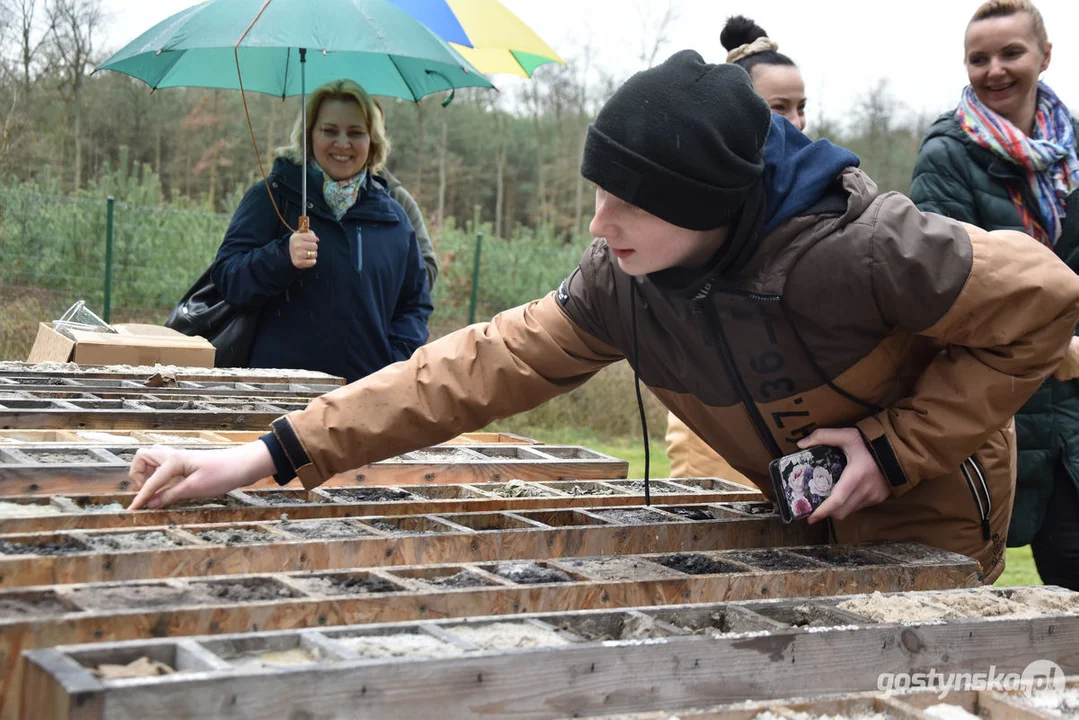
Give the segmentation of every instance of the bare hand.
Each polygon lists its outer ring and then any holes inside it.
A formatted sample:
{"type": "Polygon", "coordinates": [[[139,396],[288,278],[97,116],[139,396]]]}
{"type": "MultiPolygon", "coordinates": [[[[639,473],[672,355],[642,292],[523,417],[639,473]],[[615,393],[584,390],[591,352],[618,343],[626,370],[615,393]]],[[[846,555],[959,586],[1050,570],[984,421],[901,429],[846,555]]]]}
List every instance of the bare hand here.
{"type": "Polygon", "coordinates": [[[809,517],[808,524],[814,524],[830,517],[841,521],[860,509],[878,504],[891,496],[889,485],[872,455],[865,446],[860,433],[856,428],[819,429],[797,444],[803,449],[818,445],[828,445],[842,448],[847,458],[847,464],[830,495],[809,517]]]}
{"type": "Polygon", "coordinates": [[[308,231],[304,233],[293,233],[289,240],[289,251],[292,264],[299,269],[306,269],[314,267],[317,262],[318,247],[319,239],[313,232],[308,231]]]}
{"type": "Polygon", "coordinates": [[[161,446],[139,449],[128,473],[139,492],[127,510],[161,508],[180,500],[219,496],[273,474],[274,464],[266,445],[260,440],[240,446],[221,450],[201,451],[183,450],[161,446]]]}
{"type": "Polygon", "coordinates": [[[1068,349],[1064,359],[1058,367],[1053,376],[1056,380],[1067,381],[1079,378],[1079,336],[1072,336],[1068,349]]]}

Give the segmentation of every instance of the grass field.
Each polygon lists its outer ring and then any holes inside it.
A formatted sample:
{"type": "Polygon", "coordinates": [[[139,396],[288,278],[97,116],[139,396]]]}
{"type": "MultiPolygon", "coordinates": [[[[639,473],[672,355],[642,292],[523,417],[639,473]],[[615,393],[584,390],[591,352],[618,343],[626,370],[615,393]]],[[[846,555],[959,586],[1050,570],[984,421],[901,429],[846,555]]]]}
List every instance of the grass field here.
{"type": "MultiPolygon", "coordinates": [[[[518,430],[517,433],[551,444],[579,445],[629,462],[629,478],[644,478],[645,453],[641,438],[605,438],[592,434],[576,432],[565,429],[554,431],[537,429],[531,432],[518,430]]],[[[994,585],[1000,586],[1031,585],[1042,584],[1037,572],[1029,545],[1018,548],[1007,548],[1006,570],[994,585]]],[[[664,427],[656,432],[650,432],[650,478],[669,477],[670,467],[665,450],[664,427]]]]}

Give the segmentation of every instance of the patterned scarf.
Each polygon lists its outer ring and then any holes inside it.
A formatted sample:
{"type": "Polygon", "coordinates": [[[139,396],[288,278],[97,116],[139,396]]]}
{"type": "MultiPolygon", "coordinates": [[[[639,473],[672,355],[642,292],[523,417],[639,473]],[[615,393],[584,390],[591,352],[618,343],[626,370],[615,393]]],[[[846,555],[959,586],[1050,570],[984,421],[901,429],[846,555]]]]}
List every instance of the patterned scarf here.
{"type": "Polygon", "coordinates": [[[348,179],[341,181],[333,180],[330,175],[323,170],[316,161],[312,160],[312,166],[324,176],[323,193],[326,202],[339,222],[347,212],[355,203],[364,184],[367,174],[366,169],[348,179]]]}
{"type": "Polygon", "coordinates": [[[1069,110],[1046,84],[1039,82],[1034,131],[1030,138],[1009,121],[989,108],[978,99],[970,85],[965,88],[956,112],[962,128],[977,144],[1024,170],[1038,206],[1036,213],[1023,202],[1021,188],[1009,186],[1009,193],[1029,234],[1050,247],[1054,246],[1060,236],[1066,197],[1079,186],[1079,160],[1076,153],[1076,140],[1069,110]]]}

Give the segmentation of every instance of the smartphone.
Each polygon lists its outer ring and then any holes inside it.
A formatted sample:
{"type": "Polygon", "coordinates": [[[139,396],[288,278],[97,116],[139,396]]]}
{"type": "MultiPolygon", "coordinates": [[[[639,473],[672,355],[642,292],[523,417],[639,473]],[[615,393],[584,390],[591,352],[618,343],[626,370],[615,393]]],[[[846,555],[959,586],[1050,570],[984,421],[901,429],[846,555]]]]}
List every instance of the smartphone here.
{"type": "Polygon", "coordinates": [[[808,516],[829,496],[847,464],[847,458],[841,448],[821,445],[787,455],[772,461],[768,466],[774,492],[774,500],[785,523],[808,516]]]}

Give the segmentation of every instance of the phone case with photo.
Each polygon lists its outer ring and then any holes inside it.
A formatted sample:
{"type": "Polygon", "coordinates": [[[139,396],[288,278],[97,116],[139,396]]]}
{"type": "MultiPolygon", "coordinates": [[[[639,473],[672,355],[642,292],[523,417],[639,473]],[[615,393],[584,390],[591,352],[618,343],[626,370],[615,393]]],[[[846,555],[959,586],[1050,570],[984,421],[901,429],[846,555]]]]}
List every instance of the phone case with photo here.
{"type": "Polygon", "coordinates": [[[846,455],[840,448],[831,446],[817,446],[778,458],[770,463],[769,470],[774,492],[774,500],[785,523],[808,516],[828,497],[846,465],[846,455]]]}

